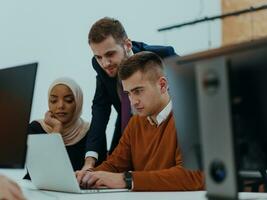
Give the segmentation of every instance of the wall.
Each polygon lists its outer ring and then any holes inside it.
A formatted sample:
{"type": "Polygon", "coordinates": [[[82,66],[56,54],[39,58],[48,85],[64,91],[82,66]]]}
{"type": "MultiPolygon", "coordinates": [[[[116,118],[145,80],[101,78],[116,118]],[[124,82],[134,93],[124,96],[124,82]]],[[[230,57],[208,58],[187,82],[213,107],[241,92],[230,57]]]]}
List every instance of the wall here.
{"type": "MultiPolygon", "coordinates": [[[[256,12],[244,14],[236,17],[232,17],[224,19],[222,23],[222,44],[225,45],[251,40],[258,38],[263,37],[267,35],[267,10],[262,10],[256,12]]],[[[267,0],[222,0],[222,13],[226,13],[244,9],[249,8],[252,6],[258,7],[264,4],[267,4],[267,0]]]]}

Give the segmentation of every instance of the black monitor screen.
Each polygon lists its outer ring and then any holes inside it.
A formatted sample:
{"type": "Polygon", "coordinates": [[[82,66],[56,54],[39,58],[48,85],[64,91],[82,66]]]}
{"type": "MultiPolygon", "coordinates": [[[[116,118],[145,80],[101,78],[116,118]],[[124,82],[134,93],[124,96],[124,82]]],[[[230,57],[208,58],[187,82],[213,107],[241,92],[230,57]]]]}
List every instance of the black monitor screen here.
{"type": "Polygon", "coordinates": [[[11,168],[19,168],[24,167],[26,151],[27,133],[27,129],[30,117],[33,93],[34,89],[36,73],[37,69],[37,63],[8,68],[0,70],[0,167],[11,168]]]}
{"type": "Polygon", "coordinates": [[[228,65],[229,75],[229,83],[232,123],[236,148],[235,148],[237,159],[237,169],[242,170],[256,170],[267,169],[267,68],[266,49],[259,49],[257,52],[256,50],[238,55],[229,59],[228,65]]]}

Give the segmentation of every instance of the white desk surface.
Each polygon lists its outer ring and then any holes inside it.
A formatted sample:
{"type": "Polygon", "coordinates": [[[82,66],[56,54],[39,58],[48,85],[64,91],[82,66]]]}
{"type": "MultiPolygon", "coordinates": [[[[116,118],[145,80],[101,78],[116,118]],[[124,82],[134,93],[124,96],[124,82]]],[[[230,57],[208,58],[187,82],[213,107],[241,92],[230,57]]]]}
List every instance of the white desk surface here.
{"type": "MultiPolygon", "coordinates": [[[[153,199],[160,200],[206,200],[206,191],[188,192],[125,192],[109,193],[87,194],[74,194],[68,193],[47,191],[41,190],[36,189],[30,181],[26,180],[22,180],[22,178],[25,174],[25,170],[1,169],[0,174],[4,174],[18,183],[21,187],[27,199],[32,200],[75,200],[89,200],[87,199],[94,200],[155,200],[153,199]]],[[[239,193],[239,198],[248,200],[257,199],[267,199],[267,193],[239,193]]]]}

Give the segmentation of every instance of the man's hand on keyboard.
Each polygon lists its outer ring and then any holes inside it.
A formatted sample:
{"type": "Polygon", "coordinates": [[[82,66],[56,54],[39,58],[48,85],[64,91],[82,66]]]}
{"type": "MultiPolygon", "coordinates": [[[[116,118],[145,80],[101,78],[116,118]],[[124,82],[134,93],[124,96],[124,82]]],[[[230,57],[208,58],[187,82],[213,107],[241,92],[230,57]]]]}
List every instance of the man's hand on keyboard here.
{"type": "Polygon", "coordinates": [[[122,188],[126,188],[126,184],[124,180],[124,176],[123,173],[114,173],[102,171],[94,171],[96,172],[88,171],[83,171],[83,175],[82,173],[81,176],[77,177],[77,179],[82,189],[91,188],[101,188],[105,187],[110,188],[118,188],[116,189],[122,188]]]}

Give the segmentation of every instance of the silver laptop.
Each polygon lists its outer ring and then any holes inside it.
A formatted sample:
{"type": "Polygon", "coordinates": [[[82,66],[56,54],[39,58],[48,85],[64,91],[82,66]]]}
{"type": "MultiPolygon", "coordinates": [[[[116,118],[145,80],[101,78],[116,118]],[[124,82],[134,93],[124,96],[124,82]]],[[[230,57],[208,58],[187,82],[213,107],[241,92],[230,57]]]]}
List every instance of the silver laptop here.
{"type": "Polygon", "coordinates": [[[31,177],[32,183],[39,189],[57,191],[75,193],[87,193],[110,192],[115,192],[130,191],[127,189],[109,189],[105,188],[97,189],[88,189],[84,190],[80,188],[78,183],[67,152],[62,138],[60,134],[47,134],[29,135],[28,140],[28,148],[26,166],[31,177]]]}

